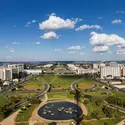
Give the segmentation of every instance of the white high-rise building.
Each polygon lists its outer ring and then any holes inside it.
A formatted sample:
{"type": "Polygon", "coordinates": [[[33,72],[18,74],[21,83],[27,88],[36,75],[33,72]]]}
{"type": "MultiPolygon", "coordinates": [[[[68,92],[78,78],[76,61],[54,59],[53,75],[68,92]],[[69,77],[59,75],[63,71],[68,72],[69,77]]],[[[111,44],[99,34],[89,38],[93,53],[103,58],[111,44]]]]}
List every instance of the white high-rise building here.
{"type": "MultiPolygon", "coordinates": [[[[17,73],[19,74],[19,72],[24,72],[24,64],[10,64],[9,63],[8,68],[15,69],[17,69],[17,73]]],[[[13,70],[14,72],[16,71],[14,70],[13,70]]]]}
{"type": "Polygon", "coordinates": [[[93,69],[98,69],[99,68],[99,64],[95,63],[93,65],[93,69]]]}
{"type": "Polygon", "coordinates": [[[12,80],[12,69],[8,68],[1,68],[0,71],[0,79],[5,80],[12,80]]]}
{"type": "Polygon", "coordinates": [[[113,77],[120,77],[121,75],[121,68],[118,66],[103,66],[105,67],[101,67],[100,71],[101,69],[100,73],[101,71],[101,79],[103,79],[105,77],[109,76],[109,75],[113,77]]]}

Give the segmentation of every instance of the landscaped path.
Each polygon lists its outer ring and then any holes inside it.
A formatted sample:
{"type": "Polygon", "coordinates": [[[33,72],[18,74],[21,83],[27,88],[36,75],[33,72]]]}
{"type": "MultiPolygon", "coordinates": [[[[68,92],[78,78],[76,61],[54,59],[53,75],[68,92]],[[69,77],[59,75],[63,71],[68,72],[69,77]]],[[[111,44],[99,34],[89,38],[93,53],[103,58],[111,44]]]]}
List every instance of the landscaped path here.
{"type": "Polygon", "coordinates": [[[125,125],[125,119],[123,120],[119,123],[116,125],[125,125]]]}
{"type": "Polygon", "coordinates": [[[38,122],[40,121],[41,123],[41,118],[38,114],[38,110],[39,110],[41,106],[42,108],[42,105],[46,103],[48,99],[47,92],[45,95],[45,98],[40,104],[32,113],[32,115],[30,119],[29,120],[29,125],[33,125],[38,122]]]}
{"type": "Polygon", "coordinates": [[[5,119],[0,123],[0,125],[15,125],[15,120],[17,115],[19,111],[20,110],[17,111],[5,119]]]}

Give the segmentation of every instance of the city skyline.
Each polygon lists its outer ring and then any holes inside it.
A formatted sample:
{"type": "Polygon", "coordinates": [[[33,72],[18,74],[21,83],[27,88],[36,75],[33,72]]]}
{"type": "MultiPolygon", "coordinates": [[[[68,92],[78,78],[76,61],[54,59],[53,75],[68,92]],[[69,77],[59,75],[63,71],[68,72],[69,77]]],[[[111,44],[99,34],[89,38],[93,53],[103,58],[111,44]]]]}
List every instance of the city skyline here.
{"type": "Polygon", "coordinates": [[[62,60],[71,61],[84,61],[88,60],[92,61],[97,60],[125,60],[125,37],[124,33],[125,27],[125,11],[124,7],[125,1],[123,0],[117,1],[119,0],[101,1],[97,0],[93,1],[87,0],[64,0],[59,2],[58,0],[51,1],[39,0],[36,1],[32,0],[27,2],[23,0],[22,1],[10,0],[12,1],[6,0],[4,1],[2,0],[0,6],[0,42],[1,46],[0,47],[1,56],[0,54],[0,61],[64,61],[62,60]]]}

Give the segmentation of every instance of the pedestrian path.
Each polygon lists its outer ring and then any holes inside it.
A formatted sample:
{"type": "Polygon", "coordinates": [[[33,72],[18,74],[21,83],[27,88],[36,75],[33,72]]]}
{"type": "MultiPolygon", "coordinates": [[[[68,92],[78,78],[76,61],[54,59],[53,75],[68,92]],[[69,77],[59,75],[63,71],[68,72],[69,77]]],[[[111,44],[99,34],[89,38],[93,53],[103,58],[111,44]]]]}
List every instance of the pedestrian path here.
{"type": "Polygon", "coordinates": [[[0,123],[0,125],[15,125],[15,120],[17,115],[19,111],[20,110],[17,111],[5,119],[0,123]]]}

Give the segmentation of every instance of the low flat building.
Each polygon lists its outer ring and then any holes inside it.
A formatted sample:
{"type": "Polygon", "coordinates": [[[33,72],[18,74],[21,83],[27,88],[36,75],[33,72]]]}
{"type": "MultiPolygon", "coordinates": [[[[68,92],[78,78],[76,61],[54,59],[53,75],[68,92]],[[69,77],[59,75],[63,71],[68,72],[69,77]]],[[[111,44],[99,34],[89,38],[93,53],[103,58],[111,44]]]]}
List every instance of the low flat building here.
{"type": "Polygon", "coordinates": [[[23,71],[26,73],[29,74],[41,74],[42,72],[42,70],[40,69],[28,69],[23,71]]]}

